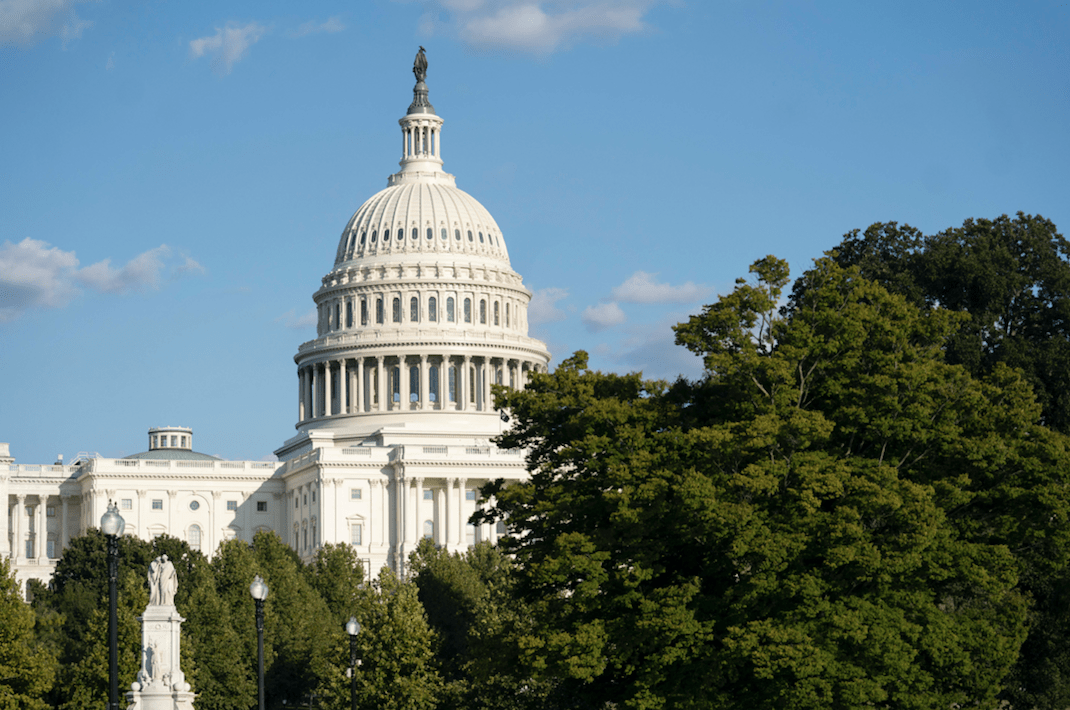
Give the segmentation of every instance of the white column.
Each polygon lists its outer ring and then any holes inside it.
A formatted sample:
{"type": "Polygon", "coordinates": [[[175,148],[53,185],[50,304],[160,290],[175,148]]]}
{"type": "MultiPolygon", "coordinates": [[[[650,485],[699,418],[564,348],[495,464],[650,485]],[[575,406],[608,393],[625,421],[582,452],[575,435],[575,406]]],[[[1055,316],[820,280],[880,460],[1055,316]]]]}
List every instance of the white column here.
{"type": "Polygon", "coordinates": [[[47,537],[47,524],[46,519],[47,495],[38,495],[39,500],[36,512],[37,522],[34,541],[34,549],[35,557],[40,565],[46,555],[47,537]]]}
{"type": "Polygon", "coordinates": [[[318,388],[318,364],[309,365],[311,406],[311,414],[310,418],[314,419],[319,416],[319,404],[320,400],[318,388]]]}
{"type": "Polygon", "coordinates": [[[429,395],[430,391],[429,384],[429,369],[428,356],[425,354],[420,354],[420,399],[419,408],[423,410],[429,409],[429,395]]]}
{"type": "Polygon", "coordinates": [[[435,531],[434,542],[438,545],[447,545],[446,534],[447,530],[446,525],[446,508],[445,503],[446,489],[436,489],[434,493],[434,511],[435,531]]]}
{"type": "Polygon", "coordinates": [[[394,542],[396,550],[400,551],[402,545],[405,541],[405,523],[407,495],[406,497],[407,482],[401,474],[396,469],[395,474],[395,527],[394,542]]]}
{"type": "Polygon", "coordinates": [[[365,411],[364,392],[364,358],[358,357],[355,360],[355,370],[354,375],[355,383],[354,412],[360,413],[365,411]]]}
{"type": "Polygon", "coordinates": [[[299,397],[298,408],[298,421],[303,422],[305,418],[305,372],[304,368],[300,368],[298,372],[299,397]]]}
{"type": "Polygon", "coordinates": [[[58,552],[61,554],[62,550],[66,549],[69,542],[69,527],[68,520],[70,495],[61,495],[61,526],[59,543],[60,543],[58,552]]]}
{"type": "Polygon", "coordinates": [[[413,505],[414,511],[414,542],[418,542],[422,539],[423,533],[423,523],[424,517],[423,510],[423,478],[415,478],[416,490],[415,501],[413,505]]]}
{"type": "Polygon", "coordinates": [[[459,379],[460,380],[459,387],[461,391],[461,405],[460,409],[467,412],[469,408],[469,391],[471,386],[469,372],[471,360],[471,356],[465,355],[464,357],[459,379]]]}
{"type": "Polygon", "coordinates": [[[410,410],[410,405],[411,383],[409,375],[409,367],[407,363],[405,354],[399,357],[399,363],[398,370],[399,380],[400,410],[405,411],[410,410]]]}
{"type": "Polygon", "coordinates": [[[463,547],[466,542],[466,520],[464,515],[464,511],[466,495],[466,478],[458,478],[457,524],[457,541],[458,545],[463,547]]]}
{"type": "Polygon", "coordinates": [[[349,378],[347,375],[346,358],[342,358],[339,362],[339,414],[344,414],[349,412],[350,401],[348,396],[349,382],[349,378]]]}
{"type": "Polygon", "coordinates": [[[377,376],[376,391],[378,402],[377,411],[387,411],[385,390],[386,386],[384,370],[384,356],[380,355],[376,357],[377,376]]]}
{"type": "Polygon", "coordinates": [[[22,536],[22,527],[21,522],[24,516],[25,504],[25,495],[16,494],[16,504],[13,519],[12,560],[17,560],[25,557],[25,545],[22,536]]]}
{"type": "Polygon", "coordinates": [[[455,543],[454,536],[454,532],[456,512],[452,506],[453,490],[456,483],[456,478],[446,478],[445,485],[443,503],[444,510],[442,520],[442,524],[444,528],[444,542],[448,552],[451,545],[455,543]]]}
{"type": "Polygon", "coordinates": [[[324,369],[324,417],[329,416],[333,414],[331,361],[328,360],[323,363],[324,369]]]}

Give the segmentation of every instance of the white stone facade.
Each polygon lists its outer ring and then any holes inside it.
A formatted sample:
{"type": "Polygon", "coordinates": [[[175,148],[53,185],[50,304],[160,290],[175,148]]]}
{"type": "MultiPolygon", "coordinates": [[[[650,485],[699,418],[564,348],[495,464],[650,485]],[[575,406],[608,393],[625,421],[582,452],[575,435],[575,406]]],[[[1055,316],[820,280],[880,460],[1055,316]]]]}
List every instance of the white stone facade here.
{"type": "Polygon", "coordinates": [[[325,543],[350,543],[372,573],[386,563],[403,573],[406,556],[426,536],[452,552],[480,540],[496,540],[500,530],[466,524],[478,504],[478,487],[493,479],[521,480],[526,476],[522,452],[499,450],[489,442],[505,426],[492,401],[491,384],[522,388],[532,372],[545,371],[550,358],[544,343],[527,336],[527,310],[531,295],[510,265],[503,234],[489,212],[442,171],[441,142],[443,122],[428,102],[426,85],[418,82],[412,107],[400,122],[403,137],[401,170],[388,178],[388,187],[362,204],[343,230],[334,265],[313,296],[320,314],[316,338],[297,348],[297,433],[276,450],[279,462],[224,461],[192,452],[192,430],[178,426],[150,429],[149,452],[125,459],[84,458],[71,465],[17,465],[0,443],[0,499],[8,500],[8,533],[0,542],[0,554],[11,557],[20,580],[50,577],[57,557],[70,538],[98,524],[109,500],[116,500],[130,533],[148,539],[163,532],[180,538],[210,555],[225,538],[250,540],[257,530],[273,529],[307,561],[325,543]]]}

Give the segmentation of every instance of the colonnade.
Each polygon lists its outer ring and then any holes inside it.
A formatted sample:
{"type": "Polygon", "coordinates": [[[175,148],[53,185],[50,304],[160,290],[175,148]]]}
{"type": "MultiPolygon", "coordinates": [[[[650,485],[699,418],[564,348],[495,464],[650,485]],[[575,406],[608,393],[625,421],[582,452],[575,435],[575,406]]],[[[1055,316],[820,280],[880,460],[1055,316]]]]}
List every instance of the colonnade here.
{"type": "Polygon", "coordinates": [[[529,372],[540,370],[540,365],[534,361],[488,356],[420,355],[346,357],[309,363],[299,368],[299,422],[339,414],[356,414],[372,412],[430,410],[471,411],[488,411],[492,410],[491,384],[501,384],[516,388],[524,388],[529,372]]]}
{"type": "Polygon", "coordinates": [[[71,495],[28,494],[18,493],[9,496],[7,504],[7,512],[10,522],[11,537],[4,540],[6,550],[11,559],[24,563],[33,561],[37,564],[46,564],[48,559],[59,557],[61,552],[68,544],[70,535],[68,520],[71,495]],[[55,502],[49,503],[54,497],[59,499],[59,521],[58,530],[49,531],[48,519],[57,517],[55,502]],[[55,543],[51,552],[47,544],[50,539],[55,543]]]}

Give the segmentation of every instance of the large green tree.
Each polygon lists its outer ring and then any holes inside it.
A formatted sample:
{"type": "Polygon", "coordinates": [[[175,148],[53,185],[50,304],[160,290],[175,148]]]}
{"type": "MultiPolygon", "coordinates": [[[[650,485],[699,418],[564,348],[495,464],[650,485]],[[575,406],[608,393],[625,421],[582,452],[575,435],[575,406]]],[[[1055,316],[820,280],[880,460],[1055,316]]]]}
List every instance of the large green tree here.
{"type": "Polygon", "coordinates": [[[56,659],[52,649],[42,643],[35,634],[35,613],[24,601],[19,585],[7,559],[0,559],[0,710],[44,710],[49,707],[44,698],[52,686],[56,672],[56,659]]]}
{"type": "Polygon", "coordinates": [[[944,348],[962,319],[944,309],[923,309],[825,258],[797,282],[792,305],[781,314],[776,306],[789,277],[786,264],[770,256],[751,267],[757,276],[677,328],[678,342],[705,357],[706,377],[672,385],[589,371],[582,353],[562,364],[554,374],[534,377],[525,392],[498,391],[499,403],[511,410],[517,423],[499,444],[529,449],[530,484],[488,489],[518,535],[504,541],[522,570],[519,592],[541,622],[522,643],[525,663],[565,680],[578,706],[847,708],[870,705],[921,709],[957,704],[991,708],[1024,638],[1028,598],[1016,587],[1022,570],[1066,560],[1066,444],[1040,424],[1030,389],[1014,371],[998,367],[983,381],[944,360],[944,348]]]}

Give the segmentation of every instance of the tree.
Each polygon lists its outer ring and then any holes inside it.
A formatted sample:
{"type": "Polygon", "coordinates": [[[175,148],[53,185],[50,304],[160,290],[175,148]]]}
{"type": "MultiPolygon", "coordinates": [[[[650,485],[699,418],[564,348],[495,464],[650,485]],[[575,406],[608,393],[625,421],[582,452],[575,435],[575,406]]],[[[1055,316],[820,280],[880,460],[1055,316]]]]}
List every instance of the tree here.
{"type": "Polygon", "coordinates": [[[0,710],[44,710],[50,706],[43,700],[53,683],[56,670],[56,659],[53,653],[39,642],[34,633],[35,617],[32,608],[23,601],[19,585],[7,559],[0,559],[0,710]]]}
{"type": "Polygon", "coordinates": [[[507,518],[518,534],[504,541],[522,573],[518,591],[541,622],[522,643],[526,663],[565,680],[578,706],[799,708],[992,706],[1024,638],[1028,597],[1017,589],[1019,573],[1047,556],[1055,566],[1066,557],[1065,442],[1040,425],[1028,385],[1004,367],[982,382],[944,360],[944,347],[961,317],[941,309],[925,310],[825,258],[797,282],[791,306],[778,314],[777,301],[788,279],[787,264],[770,256],[751,267],[758,281],[746,283],[676,328],[678,342],[704,356],[707,374],[700,382],[661,383],[588,371],[582,352],[562,364],[553,375],[534,376],[527,390],[496,392],[516,423],[498,444],[528,449],[529,484],[486,490],[499,500],[492,518],[507,518]]]}
{"type": "Polygon", "coordinates": [[[358,613],[362,604],[360,589],[364,581],[364,570],[354,548],[350,545],[328,543],[318,549],[312,562],[305,568],[309,583],[324,601],[331,613],[333,621],[340,629],[350,617],[358,613]]]}

